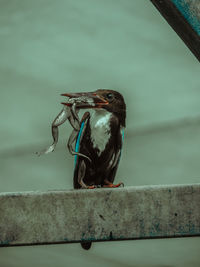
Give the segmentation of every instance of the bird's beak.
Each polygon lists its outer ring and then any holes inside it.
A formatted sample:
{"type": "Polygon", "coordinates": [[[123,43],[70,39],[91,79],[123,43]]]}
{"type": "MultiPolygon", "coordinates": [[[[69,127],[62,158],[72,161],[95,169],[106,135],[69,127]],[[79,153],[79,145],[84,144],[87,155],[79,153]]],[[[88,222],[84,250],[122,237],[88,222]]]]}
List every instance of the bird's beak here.
{"type": "Polygon", "coordinates": [[[85,92],[81,93],[65,93],[60,95],[63,96],[69,97],[69,98],[67,102],[62,102],[61,104],[71,107],[75,102],[78,108],[100,108],[108,104],[108,100],[107,102],[103,97],[99,95],[95,92],[85,92]]]}

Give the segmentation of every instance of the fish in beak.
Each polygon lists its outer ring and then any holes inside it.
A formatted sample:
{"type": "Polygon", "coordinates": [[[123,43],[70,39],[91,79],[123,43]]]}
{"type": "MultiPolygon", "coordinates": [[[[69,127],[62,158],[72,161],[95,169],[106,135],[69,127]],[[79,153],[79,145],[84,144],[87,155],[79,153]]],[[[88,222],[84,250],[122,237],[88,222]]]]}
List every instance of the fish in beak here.
{"type": "Polygon", "coordinates": [[[61,104],[71,107],[75,102],[77,108],[101,108],[104,106],[109,104],[109,102],[107,101],[101,96],[96,92],[85,92],[81,93],[67,93],[61,94],[61,96],[65,96],[69,98],[67,102],[62,102],[61,104]]]}

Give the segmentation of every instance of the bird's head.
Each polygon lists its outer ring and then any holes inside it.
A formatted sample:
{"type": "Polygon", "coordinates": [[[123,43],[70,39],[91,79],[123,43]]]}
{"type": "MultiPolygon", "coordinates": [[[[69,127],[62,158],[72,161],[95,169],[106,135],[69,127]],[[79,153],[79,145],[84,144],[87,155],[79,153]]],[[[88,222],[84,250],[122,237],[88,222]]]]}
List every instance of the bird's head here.
{"type": "Polygon", "coordinates": [[[77,107],[81,109],[86,108],[101,109],[105,109],[110,112],[117,116],[122,126],[125,127],[126,111],[126,107],[123,96],[118,92],[113,90],[105,89],[99,89],[93,92],[77,93],[67,93],[61,95],[69,97],[69,99],[67,103],[61,103],[68,106],[72,106],[73,103],[76,103],[77,107]]]}

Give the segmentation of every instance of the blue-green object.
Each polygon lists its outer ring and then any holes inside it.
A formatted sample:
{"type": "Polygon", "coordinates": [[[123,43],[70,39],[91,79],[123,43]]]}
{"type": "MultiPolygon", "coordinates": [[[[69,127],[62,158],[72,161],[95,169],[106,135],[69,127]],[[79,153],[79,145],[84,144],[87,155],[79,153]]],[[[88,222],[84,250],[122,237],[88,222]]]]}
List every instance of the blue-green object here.
{"type": "Polygon", "coordinates": [[[180,12],[191,26],[197,33],[199,36],[200,34],[200,0],[172,0],[172,1],[180,12]]]}
{"type": "Polygon", "coordinates": [[[124,128],[122,131],[122,141],[124,141],[124,128]]]}
{"type": "Polygon", "coordinates": [[[200,62],[200,0],[151,0],[151,1],[170,25],[176,32],[189,48],[197,58],[200,62]]]}
{"type": "MultiPolygon", "coordinates": [[[[81,125],[79,133],[77,139],[75,147],[75,152],[79,152],[79,148],[80,140],[84,126],[85,122],[83,121],[81,125]]],[[[74,162],[76,166],[77,158],[79,156],[75,155],[75,161],[74,162]]]]}

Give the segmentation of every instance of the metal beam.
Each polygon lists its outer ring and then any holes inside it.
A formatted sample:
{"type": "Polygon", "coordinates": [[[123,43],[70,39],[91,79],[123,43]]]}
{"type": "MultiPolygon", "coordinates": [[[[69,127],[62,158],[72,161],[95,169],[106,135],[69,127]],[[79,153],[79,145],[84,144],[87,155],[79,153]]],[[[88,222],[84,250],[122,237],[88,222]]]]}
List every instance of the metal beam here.
{"type": "Polygon", "coordinates": [[[200,184],[194,184],[192,185],[177,185],[155,186],[127,187],[123,188],[111,189],[78,190],[62,191],[33,192],[11,193],[0,193],[0,242],[1,246],[27,245],[31,245],[79,242],[88,240],[93,241],[104,241],[134,239],[174,237],[200,236],[200,184]]]}
{"type": "Polygon", "coordinates": [[[200,62],[200,0],[150,0],[155,6],[170,25],[176,32],[185,43],[192,52],[197,58],[200,62]]]}

